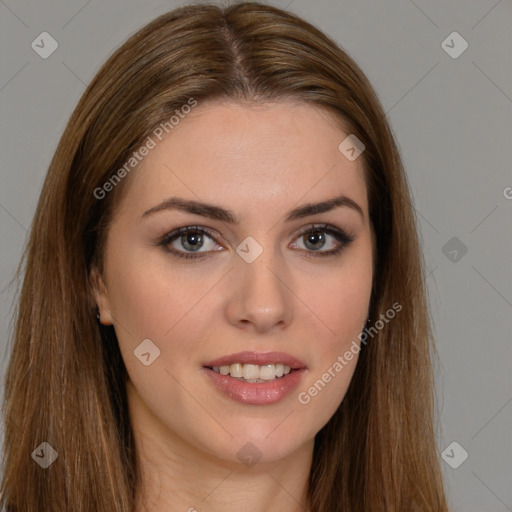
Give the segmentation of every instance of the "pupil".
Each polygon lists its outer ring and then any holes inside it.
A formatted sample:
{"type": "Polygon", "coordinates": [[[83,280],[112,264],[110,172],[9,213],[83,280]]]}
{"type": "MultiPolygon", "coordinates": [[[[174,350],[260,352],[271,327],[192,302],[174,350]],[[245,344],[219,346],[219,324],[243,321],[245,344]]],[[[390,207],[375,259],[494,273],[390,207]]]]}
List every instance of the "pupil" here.
{"type": "Polygon", "coordinates": [[[202,236],[199,234],[189,233],[184,236],[184,239],[185,243],[183,244],[186,248],[187,244],[191,250],[196,250],[202,246],[201,242],[202,236]]]}
{"type": "MultiPolygon", "coordinates": [[[[306,242],[306,246],[310,243],[312,244],[310,245],[315,245],[319,243],[320,242],[320,248],[323,244],[324,240],[324,235],[323,233],[319,231],[314,231],[316,232],[310,232],[307,237],[306,242]]],[[[313,249],[318,249],[319,247],[313,247],[313,249]]]]}

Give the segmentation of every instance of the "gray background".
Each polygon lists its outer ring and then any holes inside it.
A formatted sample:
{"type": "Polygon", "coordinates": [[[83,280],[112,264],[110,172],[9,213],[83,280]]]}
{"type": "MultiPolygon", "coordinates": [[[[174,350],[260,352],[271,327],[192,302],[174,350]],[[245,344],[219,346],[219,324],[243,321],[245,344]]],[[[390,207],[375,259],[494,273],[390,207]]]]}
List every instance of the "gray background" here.
{"type": "MultiPolygon", "coordinates": [[[[436,368],[440,418],[439,454],[455,440],[470,456],[456,469],[442,461],[453,512],[512,512],[512,439],[511,317],[512,301],[510,216],[512,207],[512,121],[512,4],[510,0],[386,0],[325,0],[321,1],[287,0],[271,2],[297,13],[329,34],[358,62],[378,92],[397,139],[413,191],[429,275],[427,281],[440,362],[436,368]],[[446,37],[456,30],[470,45],[458,58],[453,58],[443,49],[447,44],[457,51],[461,43],[446,37]]],[[[15,285],[10,285],[50,160],[68,118],[86,86],[107,57],[134,31],[160,14],[186,2],[70,0],[40,2],[0,0],[0,42],[1,168],[0,217],[1,250],[0,269],[0,378],[4,375],[15,285]],[[44,60],[30,46],[43,30],[49,32],[58,43],[58,50],[44,60]]],[[[461,459],[461,448],[456,447],[446,458],[453,464],[461,459]]]]}

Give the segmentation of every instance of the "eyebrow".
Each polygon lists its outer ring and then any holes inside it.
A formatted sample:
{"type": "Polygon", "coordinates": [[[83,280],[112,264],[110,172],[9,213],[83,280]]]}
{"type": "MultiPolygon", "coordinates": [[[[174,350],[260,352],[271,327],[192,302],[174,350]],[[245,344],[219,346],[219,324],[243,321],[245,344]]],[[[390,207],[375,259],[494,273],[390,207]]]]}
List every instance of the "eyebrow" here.
{"type": "MultiPolygon", "coordinates": [[[[158,212],[170,210],[177,210],[233,224],[239,224],[239,219],[233,211],[225,209],[216,205],[175,197],[171,197],[146,211],[142,214],[141,218],[145,218],[158,212]]],[[[342,195],[317,203],[309,203],[296,208],[290,211],[284,220],[288,222],[314,215],[327,212],[339,207],[347,207],[352,209],[359,213],[364,221],[365,216],[363,210],[355,201],[346,196],[342,195]]]]}

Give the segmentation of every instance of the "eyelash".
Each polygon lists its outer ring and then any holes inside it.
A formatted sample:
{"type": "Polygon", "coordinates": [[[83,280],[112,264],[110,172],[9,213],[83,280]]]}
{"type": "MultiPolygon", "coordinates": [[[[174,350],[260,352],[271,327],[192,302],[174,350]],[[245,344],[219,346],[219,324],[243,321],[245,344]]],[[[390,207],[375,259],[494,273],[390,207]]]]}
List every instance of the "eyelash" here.
{"type": "MultiPolygon", "coordinates": [[[[297,236],[297,239],[310,232],[319,232],[331,235],[341,244],[337,248],[329,251],[305,251],[310,257],[325,257],[338,255],[341,251],[352,243],[356,239],[353,235],[328,224],[316,224],[305,227],[297,236]]],[[[180,237],[189,233],[199,233],[213,239],[213,234],[207,229],[196,226],[186,226],[172,231],[166,234],[157,241],[156,245],[163,247],[165,251],[171,253],[173,256],[184,259],[200,259],[208,256],[209,252],[195,253],[178,251],[169,247],[169,244],[180,237]]]]}

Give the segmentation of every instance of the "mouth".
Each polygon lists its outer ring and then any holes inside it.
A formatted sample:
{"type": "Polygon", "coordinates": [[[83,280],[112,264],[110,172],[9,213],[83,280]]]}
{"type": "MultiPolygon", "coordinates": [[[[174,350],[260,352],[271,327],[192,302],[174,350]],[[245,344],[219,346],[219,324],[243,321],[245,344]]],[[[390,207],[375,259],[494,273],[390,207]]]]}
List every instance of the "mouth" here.
{"type": "Polygon", "coordinates": [[[282,399],[298,385],[307,368],[303,362],[288,354],[280,352],[257,353],[253,352],[242,352],[204,363],[203,368],[210,380],[223,394],[236,401],[249,405],[261,405],[274,403],[282,399]]]}

